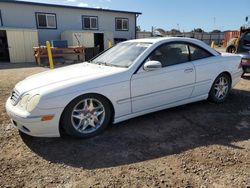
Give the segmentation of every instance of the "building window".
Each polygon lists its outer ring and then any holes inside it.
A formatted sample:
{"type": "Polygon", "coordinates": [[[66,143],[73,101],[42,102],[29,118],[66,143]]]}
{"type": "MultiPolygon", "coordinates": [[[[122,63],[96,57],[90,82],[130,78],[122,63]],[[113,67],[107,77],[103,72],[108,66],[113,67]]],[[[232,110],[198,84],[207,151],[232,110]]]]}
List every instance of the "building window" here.
{"type": "Polygon", "coordinates": [[[83,26],[83,29],[92,30],[97,30],[98,28],[98,17],[96,16],[82,16],[82,20],[83,24],[82,22],[83,26]]]}
{"type": "Polygon", "coordinates": [[[116,30],[121,31],[128,31],[129,29],[129,22],[128,18],[116,18],[116,30]]]}
{"type": "Polygon", "coordinates": [[[0,9],[0,26],[3,26],[2,16],[1,11],[0,9]]]}
{"type": "Polygon", "coordinates": [[[37,27],[37,28],[42,29],[56,29],[57,27],[57,25],[56,14],[50,13],[36,13],[37,27]]]}

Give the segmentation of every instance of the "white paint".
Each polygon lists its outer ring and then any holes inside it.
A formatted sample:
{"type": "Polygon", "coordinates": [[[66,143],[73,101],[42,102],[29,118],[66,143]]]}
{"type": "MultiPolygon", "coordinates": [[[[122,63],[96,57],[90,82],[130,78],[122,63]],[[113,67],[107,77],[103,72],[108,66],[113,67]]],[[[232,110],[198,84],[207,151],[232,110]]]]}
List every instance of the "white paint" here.
{"type": "Polygon", "coordinates": [[[238,67],[242,58],[236,55],[221,55],[213,49],[200,41],[188,38],[155,38],[153,39],[143,39],[128,41],[126,42],[143,42],[152,43],[148,49],[143,52],[133,63],[129,68],[122,68],[112,67],[87,63],[83,63],[41,73],[27,78],[16,85],[15,89],[22,95],[29,93],[30,95],[41,94],[41,99],[37,107],[30,114],[16,105],[12,106],[9,98],[6,104],[7,111],[11,118],[18,122],[18,128],[23,132],[22,125],[26,126],[32,131],[28,134],[35,136],[49,136],[47,137],[59,136],[59,120],[63,110],[74,98],[83,94],[96,93],[107,97],[111,102],[115,111],[114,123],[126,120],[144,114],[188,103],[207,99],[209,91],[216,77],[221,73],[226,71],[232,76],[232,87],[240,80],[242,69],[238,67]],[[215,56],[206,59],[165,67],[160,70],[150,71],[145,71],[140,67],[148,55],[161,44],[176,41],[189,42],[204,48],[215,56]],[[39,117],[49,114],[56,115],[53,120],[46,122],[41,122],[39,117]]]}

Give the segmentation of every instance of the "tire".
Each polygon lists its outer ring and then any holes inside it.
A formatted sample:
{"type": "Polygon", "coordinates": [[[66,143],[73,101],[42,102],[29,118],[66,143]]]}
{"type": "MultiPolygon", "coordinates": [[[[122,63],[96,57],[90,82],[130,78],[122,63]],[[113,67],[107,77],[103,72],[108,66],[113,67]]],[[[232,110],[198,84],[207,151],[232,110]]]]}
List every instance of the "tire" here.
{"type": "Polygon", "coordinates": [[[232,45],[231,45],[226,48],[226,52],[231,53],[236,53],[236,47],[232,45]]]}
{"type": "Polygon", "coordinates": [[[215,103],[223,103],[226,99],[228,96],[231,89],[231,79],[229,75],[225,73],[222,73],[216,78],[210,90],[209,95],[209,100],[215,103]],[[223,83],[224,81],[224,85],[223,83]]]}
{"type": "Polygon", "coordinates": [[[99,95],[95,94],[87,94],[78,97],[71,101],[69,105],[65,109],[62,115],[61,122],[62,127],[68,135],[79,138],[87,138],[95,136],[103,132],[110,122],[112,114],[110,102],[105,98],[99,95]]]}

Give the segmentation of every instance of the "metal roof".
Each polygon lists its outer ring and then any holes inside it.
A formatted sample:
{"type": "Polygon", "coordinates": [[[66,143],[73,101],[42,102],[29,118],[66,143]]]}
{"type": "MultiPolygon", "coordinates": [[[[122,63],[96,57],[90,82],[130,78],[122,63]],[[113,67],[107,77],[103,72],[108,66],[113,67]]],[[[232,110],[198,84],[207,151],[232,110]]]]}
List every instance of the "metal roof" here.
{"type": "Polygon", "coordinates": [[[109,12],[123,13],[136,14],[141,14],[143,13],[137,12],[128,11],[116,10],[108,9],[96,8],[84,7],[80,7],[68,5],[51,4],[47,3],[30,2],[24,1],[8,0],[1,0],[0,3],[5,3],[22,4],[27,5],[44,6],[56,7],[63,8],[75,9],[88,10],[98,11],[109,12]]]}

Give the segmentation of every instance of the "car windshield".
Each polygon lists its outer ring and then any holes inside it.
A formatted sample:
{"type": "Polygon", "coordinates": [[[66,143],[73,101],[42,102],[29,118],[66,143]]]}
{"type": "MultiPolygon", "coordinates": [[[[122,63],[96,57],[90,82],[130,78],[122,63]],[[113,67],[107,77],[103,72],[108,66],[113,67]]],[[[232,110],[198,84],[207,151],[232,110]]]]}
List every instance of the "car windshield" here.
{"type": "Polygon", "coordinates": [[[108,50],[91,61],[89,62],[91,63],[102,64],[107,66],[126,67],[126,68],[130,66],[138,56],[142,54],[150,45],[150,43],[132,42],[127,42],[123,43],[120,43],[108,50]]]}

